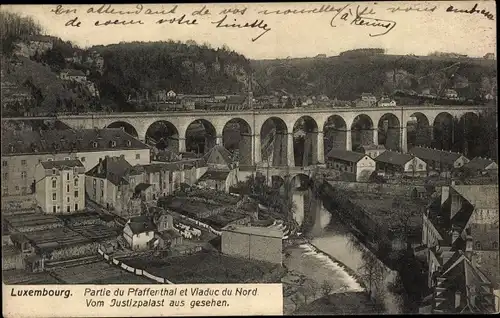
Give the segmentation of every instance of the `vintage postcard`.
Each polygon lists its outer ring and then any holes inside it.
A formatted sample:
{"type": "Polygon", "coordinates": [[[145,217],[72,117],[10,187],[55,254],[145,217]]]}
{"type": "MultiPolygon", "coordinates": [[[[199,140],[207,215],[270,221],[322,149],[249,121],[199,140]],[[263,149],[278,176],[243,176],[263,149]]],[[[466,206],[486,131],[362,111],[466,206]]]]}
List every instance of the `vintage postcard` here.
{"type": "Polygon", "coordinates": [[[492,1],[387,1],[371,2],[100,4],[2,5],[0,10],[1,58],[1,194],[3,315],[7,317],[128,317],[177,316],[418,314],[499,312],[500,288],[499,243],[496,4],[492,1]]]}

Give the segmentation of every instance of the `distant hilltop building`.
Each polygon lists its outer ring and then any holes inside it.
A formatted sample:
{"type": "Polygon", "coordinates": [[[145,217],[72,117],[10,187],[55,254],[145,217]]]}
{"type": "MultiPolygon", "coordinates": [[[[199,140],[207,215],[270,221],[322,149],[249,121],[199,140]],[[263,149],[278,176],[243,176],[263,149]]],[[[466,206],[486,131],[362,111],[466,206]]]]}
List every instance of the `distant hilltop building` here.
{"type": "Polygon", "coordinates": [[[86,81],[86,76],[84,72],[79,70],[71,69],[65,69],[60,72],[60,78],[63,80],[69,80],[78,82],[82,83],[86,81]]]}
{"type": "Polygon", "coordinates": [[[339,54],[339,56],[344,57],[351,57],[366,56],[381,55],[385,54],[385,49],[379,48],[360,48],[362,49],[357,49],[345,51],[339,54]]]}
{"type": "Polygon", "coordinates": [[[495,54],[493,53],[487,53],[484,57],[484,59],[495,60],[496,58],[495,59],[495,54]]]}

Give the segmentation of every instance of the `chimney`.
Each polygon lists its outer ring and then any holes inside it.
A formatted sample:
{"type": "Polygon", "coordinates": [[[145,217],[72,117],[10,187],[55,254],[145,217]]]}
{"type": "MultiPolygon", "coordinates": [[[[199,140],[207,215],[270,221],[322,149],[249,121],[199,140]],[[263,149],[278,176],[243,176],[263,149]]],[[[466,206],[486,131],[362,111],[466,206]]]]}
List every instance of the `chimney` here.
{"type": "Polygon", "coordinates": [[[470,259],[472,255],[473,249],[473,239],[471,235],[467,235],[466,237],[466,241],[465,256],[470,259]]]}
{"type": "Polygon", "coordinates": [[[460,307],[461,301],[461,293],[460,291],[456,291],[455,294],[455,309],[458,309],[460,307]]]}

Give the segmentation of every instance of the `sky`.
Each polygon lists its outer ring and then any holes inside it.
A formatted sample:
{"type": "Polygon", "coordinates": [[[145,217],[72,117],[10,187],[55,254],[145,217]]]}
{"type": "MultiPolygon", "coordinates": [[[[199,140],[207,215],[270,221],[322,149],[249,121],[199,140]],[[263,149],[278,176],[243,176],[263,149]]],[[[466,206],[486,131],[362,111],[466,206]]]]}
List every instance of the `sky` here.
{"type": "Polygon", "coordinates": [[[312,57],[321,54],[332,56],[347,50],[359,48],[384,48],[387,54],[405,54],[426,55],[432,51],[453,52],[481,58],[487,53],[496,53],[496,10],[494,1],[438,1],[432,2],[414,1],[408,2],[300,3],[179,4],[174,13],[162,14],[146,14],[151,11],[171,11],[175,4],[145,4],[140,7],[133,5],[110,5],[116,11],[141,11],[137,14],[88,13],[89,9],[96,11],[101,5],[65,5],[61,8],[70,12],[55,14],[56,5],[2,5],[1,9],[17,12],[25,16],[30,15],[43,26],[46,34],[57,36],[83,47],[134,41],[182,41],[193,40],[200,44],[207,43],[215,48],[225,45],[251,59],[262,59],[312,57]],[[330,12],[293,14],[284,10],[311,10],[330,5],[330,12]],[[134,20],[137,24],[121,25],[95,26],[96,20],[102,24],[109,20],[129,21],[134,20]],[[246,9],[243,13],[228,13],[225,21],[221,9],[246,9]],[[253,23],[254,28],[230,28],[222,26],[233,23],[242,25],[253,23]],[[446,9],[471,10],[477,2],[476,13],[448,12],[446,9]],[[66,22],[77,17],[81,26],[65,26],[66,22]],[[363,17],[369,18],[362,21],[356,20],[356,11],[360,12],[367,8],[363,17]],[[281,9],[281,14],[262,14],[262,9],[271,12],[281,9]],[[175,19],[173,23],[165,22],[161,24],[155,23],[160,19],[175,19]],[[385,26],[355,25],[377,22],[385,26]],[[415,10],[391,12],[397,8],[404,9],[411,8],[415,10]],[[196,14],[204,7],[204,15],[196,14]],[[183,24],[177,24],[184,14],[183,24]],[[188,23],[196,18],[196,25],[188,23]],[[490,16],[482,11],[492,12],[490,16]],[[371,36],[387,32],[385,35],[371,36]],[[262,33],[261,37],[253,41],[262,33]]]}

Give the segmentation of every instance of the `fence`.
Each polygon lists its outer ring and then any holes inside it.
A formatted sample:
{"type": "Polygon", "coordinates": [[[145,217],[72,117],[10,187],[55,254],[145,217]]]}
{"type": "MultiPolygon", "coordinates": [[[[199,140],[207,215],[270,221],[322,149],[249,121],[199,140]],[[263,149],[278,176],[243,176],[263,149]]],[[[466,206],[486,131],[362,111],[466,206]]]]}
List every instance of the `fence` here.
{"type": "Polygon", "coordinates": [[[98,247],[98,254],[102,256],[107,261],[111,260],[111,263],[127,271],[139,276],[144,276],[154,281],[165,284],[174,284],[174,283],[165,278],[156,276],[147,272],[147,271],[141,269],[137,269],[124,263],[123,262],[111,257],[111,256],[105,253],[101,248],[102,247],[98,247]]]}

